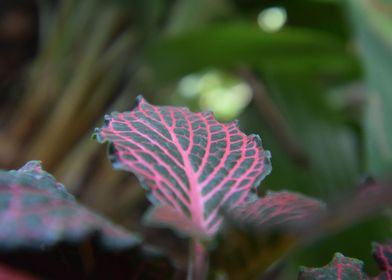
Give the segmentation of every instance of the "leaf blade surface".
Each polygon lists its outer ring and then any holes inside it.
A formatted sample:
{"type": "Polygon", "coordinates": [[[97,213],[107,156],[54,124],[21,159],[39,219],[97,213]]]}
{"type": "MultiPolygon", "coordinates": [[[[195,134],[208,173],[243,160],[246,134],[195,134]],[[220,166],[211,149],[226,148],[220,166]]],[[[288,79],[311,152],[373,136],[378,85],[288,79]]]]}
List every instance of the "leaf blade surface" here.
{"type": "Polygon", "coordinates": [[[301,268],[300,274],[298,278],[300,280],[322,280],[320,279],[329,280],[350,280],[354,279],[363,280],[369,279],[368,278],[363,269],[363,262],[357,259],[345,257],[345,256],[339,253],[336,253],[333,259],[330,263],[323,267],[319,268],[301,268]]]}
{"type": "Polygon", "coordinates": [[[78,204],[72,195],[67,192],[62,184],[58,183],[54,177],[42,169],[39,161],[30,161],[18,170],[6,171],[0,170],[0,224],[5,226],[0,227],[0,250],[31,249],[41,249],[64,242],[75,244],[80,243],[97,234],[99,244],[108,250],[127,249],[137,246],[140,242],[139,238],[112,224],[108,221],[78,204]]]}
{"type": "MultiPolygon", "coordinates": [[[[96,137],[99,142],[110,142],[109,152],[114,168],[125,170],[136,174],[142,185],[148,192],[148,197],[155,206],[168,206],[180,213],[193,224],[192,234],[207,237],[211,236],[218,231],[221,221],[219,210],[223,205],[236,205],[246,202],[255,197],[255,189],[266,175],[271,171],[270,160],[270,153],[262,149],[260,137],[256,135],[246,135],[239,130],[237,122],[233,122],[225,124],[219,123],[210,112],[194,113],[185,108],[169,106],[153,106],[139,96],[134,107],[131,111],[122,113],[114,113],[106,117],[105,126],[96,130],[96,137]]],[[[187,231],[185,227],[178,223],[170,223],[174,228],[182,232],[187,231]]]]}

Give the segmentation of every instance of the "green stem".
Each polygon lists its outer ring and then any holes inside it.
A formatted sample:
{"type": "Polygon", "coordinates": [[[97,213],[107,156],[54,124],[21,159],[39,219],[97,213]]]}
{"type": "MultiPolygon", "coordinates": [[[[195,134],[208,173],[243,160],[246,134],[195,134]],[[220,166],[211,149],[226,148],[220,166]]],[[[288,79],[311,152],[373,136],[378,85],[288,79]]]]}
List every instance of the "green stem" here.
{"type": "Polygon", "coordinates": [[[188,267],[188,275],[187,280],[202,280],[207,278],[208,270],[208,264],[209,262],[208,257],[208,253],[206,249],[204,244],[198,240],[194,239],[191,239],[190,242],[189,260],[188,267]]]}

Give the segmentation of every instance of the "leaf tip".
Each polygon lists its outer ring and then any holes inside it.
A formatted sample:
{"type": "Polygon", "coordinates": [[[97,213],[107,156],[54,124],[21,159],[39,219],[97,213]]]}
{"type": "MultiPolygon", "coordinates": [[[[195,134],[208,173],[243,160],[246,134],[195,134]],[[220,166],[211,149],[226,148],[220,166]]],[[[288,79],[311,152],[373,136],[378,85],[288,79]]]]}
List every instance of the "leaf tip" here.
{"type": "Polygon", "coordinates": [[[253,142],[258,146],[262,146],[262,142],[261,137],[257,134],[251,134],[248,136],[248,140],[253,142]]]}
{"type": "Polygon", "coordinates": [[[131,110],[133,110],[143,104],[148,104],[148,103],[144,97],[142,96],[144,95],[139,94],[135,99],[135,100],[132,106],[131,105],[131,110]]]}
{"type": "Polygon", "coordinates": [[[231,128],[239,128],[239,120],[234,120],[228,123],[228,126],[229,130],[231,128]]]}
{"type": "Polygon", "coordinates": [[[137,100],[134,102],[138,103],[143,101],[144,99],[143,95],[141,94],[139,94],[137,95],[135,100],[137,100]]]}
{"type": "Polygon", "coordinates": [[[91,139],[95,140],[100,143],[101,143],[102,140],[100,136],[101,129],[99,128],[95,128],[93,134],[91,135],[91,139]]]}
{"type": "MultiPolygon", "coordinates": [[[[211,111],[204,111],[200,113],[202,114],[201,115],[207,119],[205,120],[215,120],[215,117],[213,112],[211,111]]],[[[189,110],[187,107],[186,109],[189,110]]],[[[185,107],[183,108],[185,109],[185,107]]]]}
{"type": "Polygon", "coordinates": [[[264,166],[264,168],[263,172],[260,177],[257,181],[255,185],[258,186],[265,178],[267,176],[272,172],[272,165],[271,160],[272,156],[270,151],[268,150],[262,150],[262,151],[264,158],[263,162],[264,166]]]}
{"type": "Polygon", "coordinates": [[[342,253],[338,252],[337,251],[334,255],[333,259],[338,259],[345,258],[345,257],[342,253]]]}
{"type": "Polygon", "coordinates": [[[26,172],[30,172],[41,173],[43,171],[42,166],[42,162],[38,160],[30,160],[32,161],[28,161],[25,165],[21,167],[18,171],[26,172]]]}

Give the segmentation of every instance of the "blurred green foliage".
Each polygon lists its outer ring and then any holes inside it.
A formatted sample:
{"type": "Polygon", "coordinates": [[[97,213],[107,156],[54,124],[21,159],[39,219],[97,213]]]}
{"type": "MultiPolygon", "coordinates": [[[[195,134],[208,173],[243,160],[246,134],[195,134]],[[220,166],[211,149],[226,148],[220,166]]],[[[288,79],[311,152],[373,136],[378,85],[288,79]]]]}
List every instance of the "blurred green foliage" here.
{"type": "MultiPolygon", "coordinates": [[[[264,182],[262,189],[291,189],[328,200],[335,200],[356,188],[365,174],[382,180],[389,177],[392,166],[392,0],[386,0],[274,0],[218,0],[160,0],[136,1],[75,0],[71,1],[38,1],[40,23],[38,52],[31,61],[25,62],[25,68],[4,93],[1,116],[0,138],[4,148],[0,155],[1,168],[14,168],[29,159],[39,159],[84,202],[130,227],[139,227],[137,223],[129,221],[130,211],[140,214],[144,199],[136,189],[124,187],[137,184],[131,177],[113,173],[98,146],[88,139],[94,124],[101,121],[102,113],[129,108],[134,96],[141,92],[154,103],[182,105],[197,110],[206,109],[200,99],[207,94],[203,87],[197,87],[192,98],[182,96],[179,83],[188,75],[201,76],[207,73],[221,73],[222,85],[231,80],[247,86],[254,97],[249,101],[242,101],[247,107],[236,111],[241,126],[247,133],[260,133],[265,147],[272,152],[273,172],[264,182]],[[259,12],[271,7],[279,7],[285,10],[287,19],[282,28],[274,32],[265,31],[257,23],[259,12]],[[114,207],[107,199],[117,200],[114,207]],[[17,92],[18,100],[12,97],[17,92]]],[[[292,259],[286,273],[292,277],[299,265],[316,266],[326,263],[334,251],[372,263],[368,254],[371,240],[384,241],[390,234],[388,218],[378,217],[310,247],[292,259]]],[[[219,94],[234,94],[225,88],[219,94]]]]}
{"type": "Polygon", "coordinates": [[[350,10],[350,14],[355,28],[355,34],[358,42],[358,46],[365,68],[365,81],[367,85],[367,100],[364,125],[366,142],[367,168],[371,173],[381,177],[390,176],[390,171],[392,167],[392,115],[389,108],[392,103],[391,87],[392,61],[392,55],[391,51],[392,45],[392,1],[360,1],[348,1],[350,10]]]}

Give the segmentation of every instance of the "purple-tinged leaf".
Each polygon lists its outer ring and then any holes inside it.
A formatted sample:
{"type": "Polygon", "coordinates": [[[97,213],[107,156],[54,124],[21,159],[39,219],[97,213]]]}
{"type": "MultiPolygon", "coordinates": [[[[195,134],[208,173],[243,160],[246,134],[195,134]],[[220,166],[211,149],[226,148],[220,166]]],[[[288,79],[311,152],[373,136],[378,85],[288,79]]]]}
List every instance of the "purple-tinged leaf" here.
{"type": "Polygon", "coordinates": [[[263,150],[259,136],[255,135],[248,136],[240,131],[236,122],[225,124],[219,123],[210,112],[194,113],[185,108],[169,106],[153,106],[139,96],[134,107],[131,111],[122,113],[114,113],[106,117],[105,125],[101,128],[96,130],[96,137],[99,142],[110,142],[110,155],[114,168],[130,171],[136,174],[142,185],[149,192],[148,197],[155,207],[149,212],[150,222],[155,223],[167,222],[176,229],[191,235],[201,237],[209,237],[215,234],[219,229],[222,219],[219,213],[221,208],[225,205],[236,206],[254,199],[255,195],[255,189],[261,181],[271,171],[269,152],[263,150]],[[165,221],[159,220],[161,206],[169,213],[169,207],[179,214],[172,218],[166,217],[165,221]]]}
{"type": "MultiPolygon", "coordinates": [[[[276,207],[260,208],[259,215],[256,207],[253,215],[246,215],[247,203],[225,212],[226,216],[227,226],[220,235],[215,249],[212,253],[211,260],[213,266],[227,273],[230,279],[251,279],[259,277],[261,273],[269,269],[272,264],[276,264],[290,256],[295,250],[307,245],[311,242],[348,227],[371,216],[379,213],[383,210],[389,208],[392,202],[392,189],[390,185],[378,185],[363,192],[342,196],[340,203],[330,204],[327,209],[323,210],[323,204],[316,200],[304,197],[298,194],[290,197],[295,198],[285,208],[277,203],[276,207]],[[282,220],[286,219],[287,223],[280,223],[277,213],[284,213],[285,211],[274,211],[278,209],[287,209],[292,207],[293,215],[281,216],[282,220]],[[292,220],[288,217],[301,217],[303,214],[303,218],[292,220]],[[244,211],[235,214],[237,208],[244,211]],[[271,215],[274,219],[270,219],[269,212],[272,208],[271,215]],[[297,211],[302,214],[298,216],[297,211]],[[298,203],[303,199],[303,203],[298,203]]],[[[270,198],[285,194],[277,192],[250,203],[247,205],[263,205],[262,200],[269,196],[270,198]]],[[[270,207],[275,204],[271,200],[270,207]]]]}
{"type": "Polygon", "coordinates": [[[256,278],[278,260],[288,253],[298,244],[299,238],[299,230],[303,231],[309,223],[317,218],[320,214],[324,212],[324,204],[318,200],[295,193],[284,191],[280,192],[269,192],[263,197],[256,200],[230,209],[224,212],[226,230],[221,233],[216,249],[212,254],[211,260],[213,265],[219,268],[227,273],[230,279],[252,279],[256,278]]]}
{"type": "Polygon", "coordinates": [[[108,250],[119,249],[126,249],[134,247],[140,243],[139,238],[115,226],[101,217],[91,212],[77,203],[72,195],[67,193],[63,185],[57,182],[53,176],[42,170],[39,161],[31,161],[17,171],[0,171],[0,251],[20,249],[40,249],[58,244],[59,242],[80,243],[97,234],[99,242],[108,250]]]}
{"type": "Polygon", "coordinates": [[[333,259],[330,263],[323,267],[319,268],[310,268],[302,267],[299,275],[298,280],[361,280],[365,280],[370,278],[365,274],[363,266],[364,266],[363,262],[357,259],[353,258],[349,258],[339,253],[336,253],[333,259]]]}
{"type": "Polygon", "coordinates": [[[323,212],[325,205],[317,199],[309,198],[297,193],[284,191],[280,192],[269,192],[263,197],[252,202],[235,207],[228,211],[227,216],[232,222],[240,225],[249,227],[253,230],[260,231],[281,228],[287,230],[291,228],[297,228],[312,221],[323,212]]]}
{"type": "Polygon", "coordinates": [[[305,238],[311,239],[315,237],[323,236],[327,233],[331,234],[342,230],[357,223],[382,212],[384,210],[389,208],[392,204],[392,186],[376,183],[365,187],[354,193],[350,193],[343,196],[343,194],[339,201],[334,203],[330,203],[328,209],[322,217],[313,223],[309,231],[305,238]]]}
{"type": "Polygon", "coordinates": [[[391,280],[392,278],[392,245],[391,243],[382,245],[383,244],[374,243],[373,246],[373,255],[379,265],[380,268],[382,272],[377,276],[371,279],[378,280],[391,280]]]}

